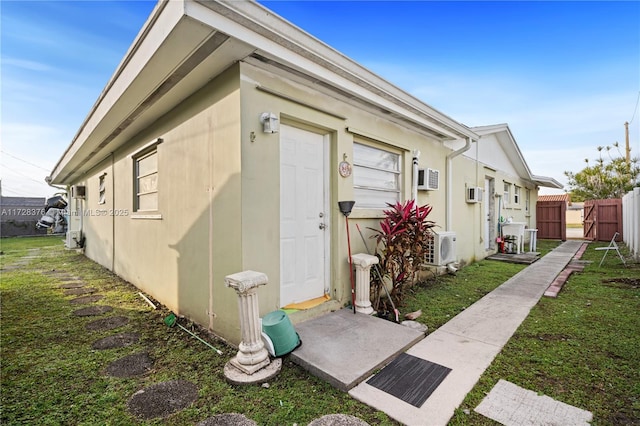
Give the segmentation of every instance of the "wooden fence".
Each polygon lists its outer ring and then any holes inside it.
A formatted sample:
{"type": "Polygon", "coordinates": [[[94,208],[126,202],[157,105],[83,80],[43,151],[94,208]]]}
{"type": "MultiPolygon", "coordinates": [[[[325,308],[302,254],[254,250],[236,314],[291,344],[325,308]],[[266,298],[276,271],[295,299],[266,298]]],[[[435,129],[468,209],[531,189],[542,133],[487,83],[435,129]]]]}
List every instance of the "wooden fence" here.
{"type": "Polygon", "coordinates": [[[619,241],[622,241],[623,234],[622,199],[605,199],[601,200],[589,200],[584,202],[584,225],[583,234],[585,239],[596,241],[610,241],[616,232],[620,233],[619,241]]]}
{"type": "Polygon", "coordinates": [[[536,204],[536,226],[538,230],[537,238],[542,239],[553,239],[565,241],[566,239],[566,201],[538,201],[536,204]]]}

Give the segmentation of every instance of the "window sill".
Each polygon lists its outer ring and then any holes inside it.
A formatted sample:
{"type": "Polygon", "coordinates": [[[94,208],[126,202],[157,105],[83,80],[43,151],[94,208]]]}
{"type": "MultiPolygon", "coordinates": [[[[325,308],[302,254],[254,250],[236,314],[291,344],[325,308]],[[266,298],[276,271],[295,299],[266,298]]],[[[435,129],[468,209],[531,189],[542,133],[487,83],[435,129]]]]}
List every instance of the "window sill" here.
{"type": "Polygon", "coordinates": [[[137,219],[156,220],[162,220],[162,215],[160,214],[145,214],[135,213],[131,215],[132,220],[133,219],[137,219]]]}

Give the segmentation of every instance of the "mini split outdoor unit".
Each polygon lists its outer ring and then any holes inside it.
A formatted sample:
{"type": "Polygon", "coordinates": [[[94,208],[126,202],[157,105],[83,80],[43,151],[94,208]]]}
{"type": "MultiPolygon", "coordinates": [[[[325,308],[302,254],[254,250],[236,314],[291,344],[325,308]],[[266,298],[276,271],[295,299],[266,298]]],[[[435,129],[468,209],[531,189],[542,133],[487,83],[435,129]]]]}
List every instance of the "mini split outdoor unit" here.
{"type": "Polygon", "coordinates": [[[418,179],[417,190],[439,190],[439,171],[434,169],[426,168],[428,169],[418,169],[418,179]]]}
{"type": "Polygon", "coordinates": [[[441,266],[456,262],[456,236],[455,232],[435,232],[434,235],[432,247],[428,256],[427,263],[434,265],[441,266]]]}
{"type": "Polygon", "coordinates": [[[466,190],[466,202],[469,203],[474,203],[481,202],[482,200],[482,188],[478,187],[467,187],[466,190]]]}

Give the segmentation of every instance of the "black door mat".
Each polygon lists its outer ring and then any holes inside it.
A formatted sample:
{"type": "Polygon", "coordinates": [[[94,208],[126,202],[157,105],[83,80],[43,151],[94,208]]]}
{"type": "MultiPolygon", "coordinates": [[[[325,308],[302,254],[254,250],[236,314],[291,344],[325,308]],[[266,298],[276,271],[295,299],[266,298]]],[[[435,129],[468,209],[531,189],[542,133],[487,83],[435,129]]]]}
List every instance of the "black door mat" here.
{"type": "Polygon", "coordinates": [[[452,369],[403,353],[402,353],[378,373],[368,380],[367,383],[412,405],[419,408],[446,377],[452,369]]]}

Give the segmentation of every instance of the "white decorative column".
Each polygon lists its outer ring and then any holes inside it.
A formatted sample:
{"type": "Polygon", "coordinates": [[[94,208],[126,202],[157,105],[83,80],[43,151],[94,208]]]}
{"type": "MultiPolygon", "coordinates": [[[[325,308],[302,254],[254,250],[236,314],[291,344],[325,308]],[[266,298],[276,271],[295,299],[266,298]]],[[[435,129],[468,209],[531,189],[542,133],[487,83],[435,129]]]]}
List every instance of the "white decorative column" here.
{"type": "Polygon", "coordinates": [[[266,274],[253,271],[245,271],[225,276],[225,285],[234,289],[238,296],[238,302],[242,340],[237,355],[229,361],[225,367],[225,376],[235,384],[253,383],[271,378],[280,371],[281,361],[268,368],[271,364],[268,353],[261,338],[261,331],[257,288],[268,283],[266,274]]]}
{"type": "Polygon", "coordinates": [[[375,256],[367,254],[359,253],[351,256],[352,263],[355,265],[356,273],[356,303],[356,312],[367,314],[371,314],[374,312],[370,300],[370,272],[372,265],[379,263],[379,259],[375,256]]]}

